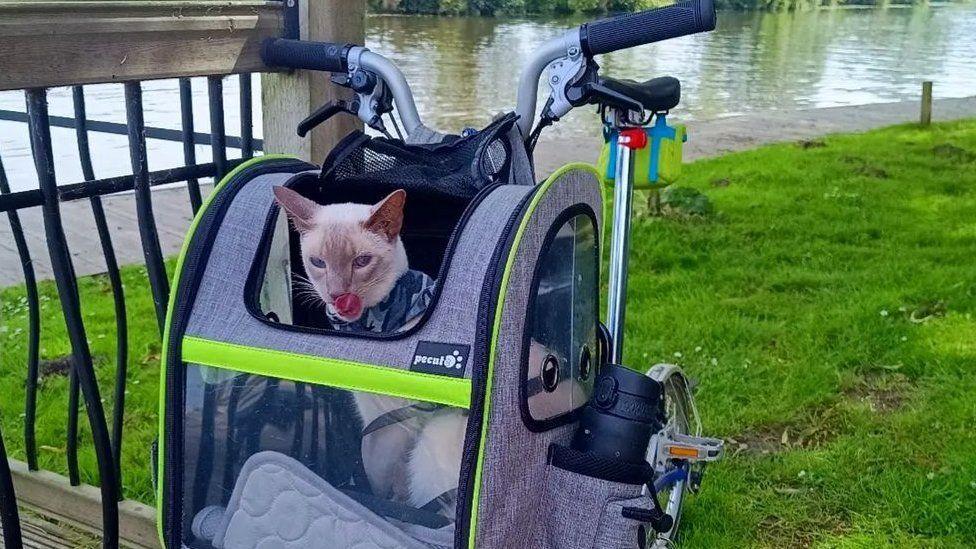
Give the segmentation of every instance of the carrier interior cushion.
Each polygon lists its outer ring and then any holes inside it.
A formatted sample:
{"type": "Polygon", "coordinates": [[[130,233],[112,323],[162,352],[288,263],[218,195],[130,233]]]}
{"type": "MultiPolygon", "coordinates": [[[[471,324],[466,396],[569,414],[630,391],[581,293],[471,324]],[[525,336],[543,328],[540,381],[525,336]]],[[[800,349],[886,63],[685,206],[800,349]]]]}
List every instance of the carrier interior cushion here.
{"type": "Polygon", "coordinates": [[[332,486],[295,459],[277,452],[265,451],[253,455],[244,464],[213,541],[213,546],[218,549],[303,548],[321,546],[322,540],[330,540],[330,546],[354,549],[425,549],[431,546],[421,542],[332,486]]]}

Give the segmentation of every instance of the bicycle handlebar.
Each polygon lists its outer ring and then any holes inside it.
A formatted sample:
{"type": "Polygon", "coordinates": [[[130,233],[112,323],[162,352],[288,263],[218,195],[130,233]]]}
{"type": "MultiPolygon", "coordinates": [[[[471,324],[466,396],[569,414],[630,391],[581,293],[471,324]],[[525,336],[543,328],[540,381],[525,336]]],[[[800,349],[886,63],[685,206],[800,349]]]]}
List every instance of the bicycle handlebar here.
{"type": "Polygon", "coordinates": [[[586,23],[579,27],[582,50],[589,55],[602,54],[687,35],[714,30],[716,22],[716,14],[713,0],[690,0],[673,5],[586,23]]]}
{"type": "Polygon", "coordinates": [[[353,48],[353,44],[343,43],[315,42],[286,39],[268,39],[262,45],[261,57],[266,65],[285,68],[315,70],[333,72],[345,72],[347,68],[347,60],[349,51],[353,48]]]}
{"type": "Polygon", "coordinates": [[[519,82],[516,112],[519,116],[518,125],[524,136],[528,137],[535,119],[536,102],[539,79],[548,64],[560,58],[576,56],[588,58],[592,56],[691,34],[713,30],[716,22],[714,0],[689,0],[669,6],[587,23],[552,39],[541,45],[523,69],[519,82]]]}
{"type": "MultiPolygon", "coordinates": [[[[568,56],[575,59],[619,50],[714,29],[716,22],[714,0],[688,0],[674,5],[587,23],[541,45],[523,70],[519,84],[516,111],[520,116],[518,124],[524,136],[528,136],[535,118],[536,96],[540,76],[550,62],[568,56]]],[[[283,39],[267,39],[262,46],[262,58],[266,65],[287,68],[316,70],[338,73],[361,67],[376,73],[390,88],[399,114],[408,135],[423,127],[410,89],[403,75],[395,65],[387,59],[360,46],[344,43],[315,42],[283,39]]]]}
{"type": "Polygon", "coordinates": [[[345,43],[334,43],[279,39],[267,39],[262,46],[262,60],[266,65],[275,67],[324,71],[335,73],[346,73],[351,67],[366,69],[381,78],[392,94],[399,115],[408,136],[424,127],[417,111],[413,96],[408,84],[401,71],[388,59],[363,47],[345,43]]]}

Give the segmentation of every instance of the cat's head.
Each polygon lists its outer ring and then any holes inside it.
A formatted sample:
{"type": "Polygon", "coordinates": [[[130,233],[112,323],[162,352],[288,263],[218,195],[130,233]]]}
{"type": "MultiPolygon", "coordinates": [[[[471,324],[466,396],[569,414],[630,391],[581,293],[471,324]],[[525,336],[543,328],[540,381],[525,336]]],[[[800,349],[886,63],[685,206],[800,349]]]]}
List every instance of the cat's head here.
{"type": "Polygon", "coordinates": [[[302,259],[309,281],[332,315],[348,323],[359,319],[365,309],[380,303],[388,296],[396,282],[408,269],[407,256],[400,238],[406,194],[403,190],[395,191],[375,205],[348,203],[322,206],[290,189],[278,186],[274,188],[275,199],[286,213],[300,236],[302,259]]]}

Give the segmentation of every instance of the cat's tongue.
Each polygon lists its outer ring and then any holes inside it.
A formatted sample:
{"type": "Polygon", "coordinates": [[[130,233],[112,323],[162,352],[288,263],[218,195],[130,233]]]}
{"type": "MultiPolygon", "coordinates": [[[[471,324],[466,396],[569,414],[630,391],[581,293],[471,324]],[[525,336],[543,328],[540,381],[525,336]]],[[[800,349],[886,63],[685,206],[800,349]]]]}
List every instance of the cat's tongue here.
{"type": "Polygon", "coordinates": [[[360,316],[362,309],[362,301],[360,297],[353,293],[345,293],[337,297],[334,302],[335,308],[339,315],[347,319],[355,319],[360,316]]]}

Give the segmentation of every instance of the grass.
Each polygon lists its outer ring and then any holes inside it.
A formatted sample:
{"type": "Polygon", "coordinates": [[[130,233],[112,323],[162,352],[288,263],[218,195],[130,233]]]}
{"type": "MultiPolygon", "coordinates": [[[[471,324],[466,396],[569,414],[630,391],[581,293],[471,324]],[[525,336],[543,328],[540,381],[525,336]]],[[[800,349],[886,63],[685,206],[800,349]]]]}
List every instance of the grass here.
{"type": "MultiPolygon", "coordinates": [[[[784,144],[693,163],[682,184],[703,191],[714,203],[714,213],[705,218],[643,217],[635,221],[626,357],[632,367],[677,361],[699,381],[698,398],[707,433],[727,438],[728,458],[709,469],[703,490],[685,509],[683,547],[967,547],[976,545],[976,357],[976,120],[920,128],[904,126],[798,144],[784,144]]],[[[159,342],[143,268],[125,269],[132,351],[123,464],[127,497],[152,502],[148,454],[155,427],[159,342]]],[[[0,375],[0,419],[11,456],[23,459],[22,426],[26,312],[21,287],[1,290],[0,375]]],[[[110,290],[104,276],[81,280],[87,325],[103,387],[111,387],[114,370],[114,325],[110,290]]],[[[42,467],[64,472],[65,377],[53,375],[43,381],[38,422],[42,467]]],[[[56,358],[68,352],[54,288],[43,283],[43,357],[56,358]]],[[[87,446],[81,462],[84,480],[94,483],[94,460],[87,446]]]]}
{"type": "MultiPolygon", "coordinates": [[[[129,357],[123,433],[123,489],[126,497],[147,503],[153,502],[150,460],[150,448],[156,436],[160,340],[145,267],[131,266],[122,269],[129,331],[129,357]]],[[[38,390],[36,431],[39,467],[66,475],[67,374],[63,367],[56,367],[56,363],[71,352],[56,289],[52,281],[39,283],[41,323],[41,379],[38,390]]],[[[0,288],[0,424],[9,456],[26,462],[23,439],[28,317],[27,303],[22,286],[0,288]]],[[[81,277],[79,283],[83,315],[106,414],[111,414],[114,390],[116,346],[114,305],[110,283],[105,275],[81,277]]],[[[79,417],[79,469],[82,482],[98,485],[97,467],[87,419],[83,405],[79,417]]]]}
{"type": "Polygon", "coordinates": [[[631,364],[649,365],[662,360],[680,363],[700,382],[698,396],[706,431],[727,438],[729,458],[709,471],[704,489],[687,511],[683,546],[962,547],[976,544],[976,370],[976,122],[941,124],[928,131],[906,126],[800,144],[784,144],[695,163],[682,183],[708,194],[717,212],[707,219],[645,219],[635,224],[626,355],[631,364]]]}

